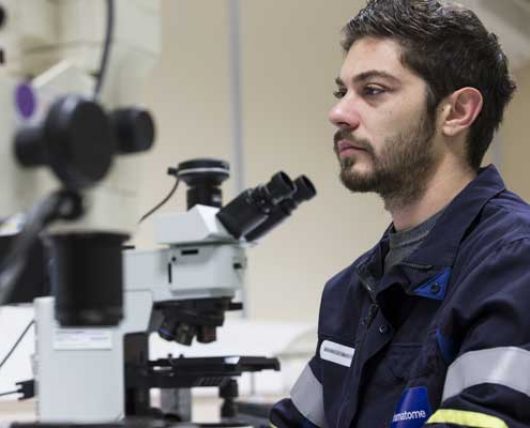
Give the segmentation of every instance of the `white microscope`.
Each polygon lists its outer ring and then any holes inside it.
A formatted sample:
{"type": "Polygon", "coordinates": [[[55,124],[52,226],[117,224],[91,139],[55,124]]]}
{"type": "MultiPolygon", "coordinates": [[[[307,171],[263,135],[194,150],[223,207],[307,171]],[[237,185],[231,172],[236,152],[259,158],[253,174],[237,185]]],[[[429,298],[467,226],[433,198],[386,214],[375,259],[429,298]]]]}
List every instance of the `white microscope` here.
{"type": "MultiPolygon", "coordinates": [[[[244,372],[279,368],[277,360],[261,357],[171,358],[149,361],[148,334],[155,331],[164,339],[190,345],[195,337],[200,342],[207,343],[216,340],[216,328],[223,326],[225,311],[241,309],[241,304],[232,301],[242,287],[247,263],[245,249],[250,242],[261,237],[288,216],[300,203],[313,197],[316,189],[304,175],[293,181],[283,172],[276,173],[268,183],[246,191],[223,207],[220,185],[229,175],[228,163],[213,159],[198,159],[180,163],[176,169],[170,169],[170,173],[188,185],[187,197],[188,211],[154,216],[156,241],[164,247],[157,250],[126,250],[123,255],[124,269],[124,319],[118,327],[91,329],[65,329],[56,324],[52,297],[36,299],[38,374],[37,390],[40,420],[49,423],[73,423],[107,424],[127,420],[133,423],[153,416],[148,392],[152,388],[188,390],[200,386],[219,386],[225,400],[223,416],[234,419],[236,411],[233,399],[237,397],[237,385],[232,378],[244,372]]],[[[231,421],[228,426],[240,426],[231,421]]]]}
{"type": "MultiPolygon", "coordinates": [[[[0,204],[0,236],[6,250],[0,265],[0,304],[20,301],[17,282],[24,277],[29,256],[41,233],[45,233],[52,248],[52,304],[55,317],[63,326],[116,326],[123,317],[122,243],[136,226],[137,217],[135,203],[138,172],[138,154],[150,148],[154,140],[154,123],[149,113],[133,104],[145,78],[159,56],[159,0],[115,0],[97,1],[75,0],[3,0],[0,5],[0,95],[2,102],[0,153],[3,188],[0,204]],[[38,199],[43,198],[40,203],[28,212],[28,208],[38,199]]],[[[37,380],[38,388],[44,388],[38,410],[46,409],[46,381],[37,380]]],[[[38,317],[41,311],[39,300],[36,304],[38,317]]],[[[44,411],[38,421],[44,421],[47,417],[44,411]]],[[[36,294],[47,294],[45,289],[36,294]]]]}
{"type": "Polygon", "coordinates": [[[13,279],[19,275],[30,243],[45,229],[55,250],[61,285],[74,281],[78,286],[77,296],[81,297],[84,277],[67,268],[74,261],[94,262],[94,266],[107,267],[98,280],[86,285],[85,300],[68,295],[68,285],[56,302],[57,317],[63,325],[116,325],[122,317],[121,266],[108,261],[109,256],[121,261],[121,244],[135,228],[137,219],[135,199],[140,161],[138,154],[150,148],[154,140],[154,123],[148,112],[134,105],[145,77],[154,65],[159,53],[159,2],[155,0],[139,0],[132,2],[124,0],[7,0],[0,3],[0,99],[4,102],[0,122],[2,133],[0,144],[3,190],[0,200],[1,234],[9,240],[9,235],[19,232],[21,239],[12,238],[14,249],[5,261],[0,278],[0,304],[8,301],[14,290],[13,279]],[[18,216],[46,194],[45,199],[24,217],[18,216]],[[104,250],[109,255],[98,260],[82,256],[101,254],[104,250]],[[106,279],[117,286],[105,286],[106,279]],[[23,222],[28,230],[20,230],[23,222]]]}

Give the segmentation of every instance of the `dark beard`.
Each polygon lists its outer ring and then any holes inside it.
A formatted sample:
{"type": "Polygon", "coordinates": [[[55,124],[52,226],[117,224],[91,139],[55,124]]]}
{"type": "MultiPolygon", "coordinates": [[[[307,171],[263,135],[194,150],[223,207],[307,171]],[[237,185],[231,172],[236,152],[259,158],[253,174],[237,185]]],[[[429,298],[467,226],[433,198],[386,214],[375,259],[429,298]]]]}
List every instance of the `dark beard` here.
{"type": "Polygon", "coordinates": [[[355,157],[346,158],[341,160],[340,178],[345,187],[354,192],[376,192],[383,198],[388,206],[396,207],[405,205],[417,200],[424,194],[427,184],[434,172],[437,164],[437,157],[433,149],[433,138],[435,130],[434,121],[426,112],[414,127],[384,141],[384,145],[381,154],[377,157],[368,141],[360,141],[359,144],[370,149],[365,152],[371,157],[374,169],[372,173],[363,175],[353,172],[352,167],[356,161],[355,157]]]}

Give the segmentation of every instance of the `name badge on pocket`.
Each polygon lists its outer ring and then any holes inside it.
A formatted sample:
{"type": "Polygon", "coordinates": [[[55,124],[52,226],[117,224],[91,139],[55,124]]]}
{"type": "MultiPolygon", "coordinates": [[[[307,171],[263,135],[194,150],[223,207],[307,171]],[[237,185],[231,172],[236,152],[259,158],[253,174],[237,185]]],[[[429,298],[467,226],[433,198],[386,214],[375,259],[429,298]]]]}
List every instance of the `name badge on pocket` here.
{"type": "Polygon", "coordinates": [[[350,347],[345,346],[328,340],[324,340],[321,344],[320,349],[320,358],[323,360],[329,361],[346,367],[350,367],[352,362],[355,351],[355,349],[350,347]]]}

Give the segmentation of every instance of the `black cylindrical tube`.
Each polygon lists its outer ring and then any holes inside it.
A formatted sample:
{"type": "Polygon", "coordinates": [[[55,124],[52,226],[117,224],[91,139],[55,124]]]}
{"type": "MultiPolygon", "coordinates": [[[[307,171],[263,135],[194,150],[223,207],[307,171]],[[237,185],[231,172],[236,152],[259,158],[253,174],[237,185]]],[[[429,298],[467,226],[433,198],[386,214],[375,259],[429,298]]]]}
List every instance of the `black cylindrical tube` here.
{"type": "Polygon", "coordinates": [[[253,189],[247,189],[227,205],[218,212],[217,217],[230,234],[238,239],[253,229],[266,220],[271,211],[283,200],[292,195],[296,188],[294,184],[290,179],[288,175],[283,172],[277,172],[267,184],[259,186],[253,189]]]}
{"type": "Polygon", "coordinates": [[[294,182],[296,189],[292,196],[285,199],[274,208],[267,218],[267,219],[244,235],[247,241],[255,241],[263,236],[286,219],[301,202],[311,199],[316,195],[316,190],[312,182],[305,176],[299,176],[294,182]]]}
{"type": "Polygon", "coordinates": [[[104,233],[51,234],[47,240],[51,254],[50,272],[52,293],[55,298],[55,308],[56,318],[62,326],[72,327],[85,326],[116,326],[123,317],[123,281],[122,244],[128,237],[122,234],[104,233]]]}
{"type": "Polygon", "coordinates": [[[221,207],[222,203],[222,192],[220,187],[221,183],[229,177],[229,164],[223,160],[207,158],[198,158],[179,163],[176,170],[176,176],[189,186],[187,193],[187,209],[190,210],[196,205],[203,205],[215,207],[221,207]]]}
{"type": "Polygon", "coordinates": [[[249,242],[254,241],[260,238],[265,235],[274,228],[286,219],[291,213],[293,209],[294,211],[296,205],[292,199],[284,201],[266,218],[266,220],[257,225],[257,226],[244,235],[245,240],[249,242]]]}
{"type": "Polygon", "coordinates": [[[188,210],[192,208],[196,205],[204,205],[214,207],[221,207],[222,203],[222,192],[218,184],[209,182],[206,182],[194,185],[187,190],[187,208],[188,210]]]}
{"type": "Polygon", "coordinates": [[[14,146],[15,156],[20,164],[25,167],[31,167],[44,165],[47,163],[47,159],[44,145],[42,144],[43,136],[42,128],[38,126],[27,126],[16,133],[14,146]]]}
{"type": "Polygon", "coordinates": [[[257,226],[267,218],[267,212],[262,210],[260,206],[256,206],[253,202],[251,190],[246,190],[217,213],[217,217],[231,235],[238,239],[248,231],[257,226]]]}

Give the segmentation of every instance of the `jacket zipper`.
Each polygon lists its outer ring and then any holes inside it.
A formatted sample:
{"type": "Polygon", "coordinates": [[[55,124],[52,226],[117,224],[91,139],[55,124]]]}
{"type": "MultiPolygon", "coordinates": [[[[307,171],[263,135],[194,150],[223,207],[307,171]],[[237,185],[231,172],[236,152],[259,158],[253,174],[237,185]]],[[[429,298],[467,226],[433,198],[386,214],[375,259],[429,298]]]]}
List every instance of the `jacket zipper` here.
{"type": "MultiPolygon", "coordinates": [[[[364,327],[361,340],[358,343],[355,352],[358,356],[365,342],[369,327],[375,318],[378,312],[379,306],[376,302],[375,290],[358,272],[358,276],[362,285],[363,285],[368,292],[370,297],[371,303],[367,315],[363,317],[360,324],[364,327]]],[[[357,410],[354,411],[357,412],[357,410]]]]}
{"type": "Polygon", "coordinates": [[[362,275],[361,272],[357,271],[357,275],[360,281],[363,286],[367,291],[373,304],[377,304],[375,289],[369,281],[369,280],[362,275]]]}
{"type": "MultiPolygon", "coordinates": [[[[378,304],[374,303],[372,303],[369,308],[368,314],[367,315],[364,319],[363,321],[365,325],[367,331],[374,319],[377,314],[379,308],[378,304]]],[[[364,338],[363,336],[363,340],[364,342],[364,338]]]]}

